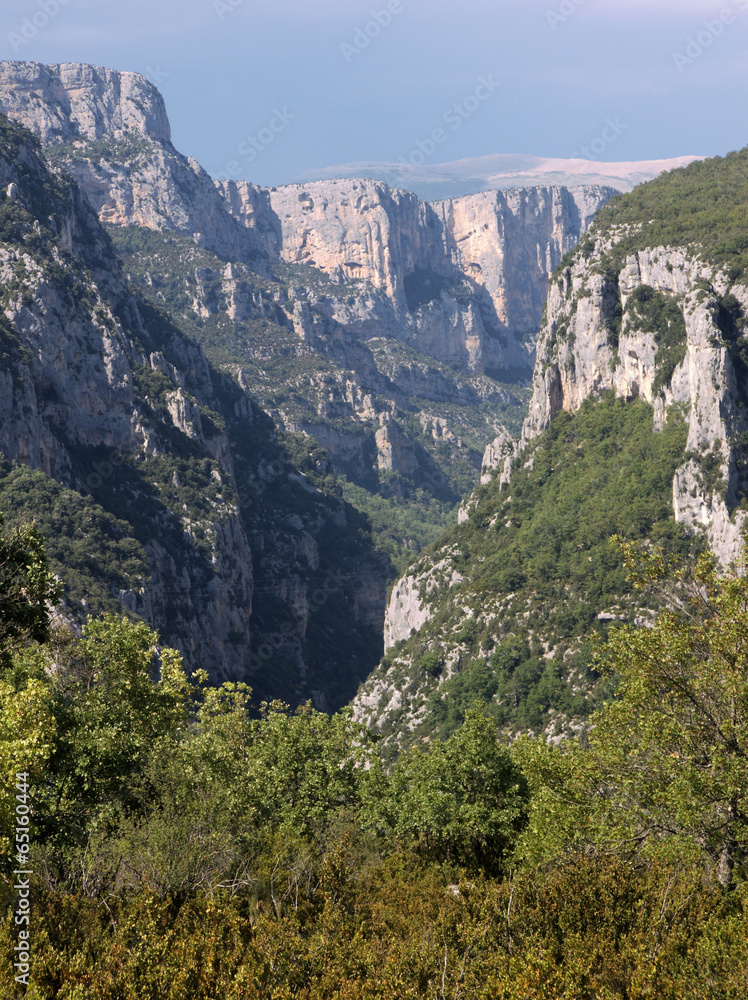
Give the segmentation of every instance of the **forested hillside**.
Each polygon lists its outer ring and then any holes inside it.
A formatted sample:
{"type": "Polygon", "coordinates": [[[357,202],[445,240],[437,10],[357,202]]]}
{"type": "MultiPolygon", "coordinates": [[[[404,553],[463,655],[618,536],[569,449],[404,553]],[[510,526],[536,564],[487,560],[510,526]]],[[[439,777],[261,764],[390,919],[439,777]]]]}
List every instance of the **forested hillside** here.
{"type": "Polygon", "coordinates": [[[34,532],[20,531],[0,538],[3,655],[0,680],[1,793],[0,902],[7,913],[0,930],[3,955],[19,954],[18,964],[0,963],[2,996],[104,1000],[203,1000],[234,998],[508,997],[742,998],[748,965],[746,892],[748,689],[745,673],[748,596],[746,577],[719,579],[708,559],[679,568],[630,546],[624,549],[633,584],[655,589],[666,606],[653,629],[622,627],[598,650],[594,665],[617,686],[616,699],[593,714],[585,742],[521,739],[508,747],[490,716],[472,710],[448,740],[409,750],[388,768],[372,735],[344,712],[333,716],[266,702],[254,719],[247,712],[251,692],[242,685],[207,686],[204,674],[188,680],[177,652],[161,645],[147,626],[111,617],[90,620],[79,637],[48,627],[44,601],[55,590],[34,532]],[[18,934],[15,865],[34,871],[30,931],[18,934]]]}

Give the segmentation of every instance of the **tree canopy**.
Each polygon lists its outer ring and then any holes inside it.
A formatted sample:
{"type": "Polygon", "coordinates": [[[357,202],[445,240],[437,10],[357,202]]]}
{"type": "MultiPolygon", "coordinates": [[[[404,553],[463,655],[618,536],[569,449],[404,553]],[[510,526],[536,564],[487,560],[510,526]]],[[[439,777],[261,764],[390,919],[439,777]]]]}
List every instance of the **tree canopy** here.
{"type": "Polygon", "coordinates": [[[539,823],[557,844],[593,842],[609,850],[700,852],[712,866],[721,885],[733,885],[737,865],[743,872],[748,844],[748,578],[744,573],[719,575],[712,557],[703,554],[694,566],[667,566],[662,555],[649,553],[641,546],[620,543],[633,580],[640,589],[654,590],[666,605],[649,627],[627,623],[613,630],[596,657],[598,666],[619,680],[614,697],[591,717],[587,748],[572,745],[556,748],[525,744],[519,755],[536,782],[536,813],[531,829],[539,823]]]}
{"type": "Polygon", "coordinates": [[[60,599],[60,589],[49,568],[41,536],[32,523],[5,529],[4,518],[0,514],[0,665],[7,663],[9,654],[31,639],[43,643],[48,637],[50,608],[60,599]]]}

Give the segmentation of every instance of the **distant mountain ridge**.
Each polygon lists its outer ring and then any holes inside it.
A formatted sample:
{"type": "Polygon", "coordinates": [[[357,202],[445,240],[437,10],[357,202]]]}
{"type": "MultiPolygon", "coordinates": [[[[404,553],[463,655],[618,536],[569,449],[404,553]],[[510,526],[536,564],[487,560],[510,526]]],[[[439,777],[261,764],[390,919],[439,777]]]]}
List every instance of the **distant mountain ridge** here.
{"type": "Polygon", "coordinates": [[[667,171],[685,166],[703,157],[690,155],[656,160],[608,162],[582,158],[549,158],[523,154],[502,154],[498,153],[439,164],[424,163],[419,165],[401,161],[366,161],[337,165],[307,171],[298,178],[297,182],[356,177],[378,179],[393,187],[404,188],[429,201],[457,198],[483,191],[530,187],[598,185],[624,192],[667,171]]]}

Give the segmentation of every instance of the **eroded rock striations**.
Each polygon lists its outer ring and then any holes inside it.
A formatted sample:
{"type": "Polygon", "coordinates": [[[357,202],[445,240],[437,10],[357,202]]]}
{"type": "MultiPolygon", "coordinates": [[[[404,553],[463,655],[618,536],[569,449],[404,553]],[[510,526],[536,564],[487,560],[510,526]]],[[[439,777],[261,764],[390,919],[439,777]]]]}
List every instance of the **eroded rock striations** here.
{"type": "Polygon", "coordinates": [[[263,239],[268,253],[290,263],[305,264],[321,269],[336,284],[362,280],[384,297],[389,309],[375,308],[360,317],[361,326],[375,324],[381,333],[400,339],[440,360],[462,360],[473,370],[492,371],[527,367],[532,346],[521,338],[537,332],[549,274],[586,231],[596,211],[613,195],[611,189],[592,186],[570,190],[561,187],[486,193],[427,205],[409,192],[393,190],[380,181],[351,179],[284,186],[265,192],[246,182],[225,181],[218,184],[232,212],[263,239]]]}

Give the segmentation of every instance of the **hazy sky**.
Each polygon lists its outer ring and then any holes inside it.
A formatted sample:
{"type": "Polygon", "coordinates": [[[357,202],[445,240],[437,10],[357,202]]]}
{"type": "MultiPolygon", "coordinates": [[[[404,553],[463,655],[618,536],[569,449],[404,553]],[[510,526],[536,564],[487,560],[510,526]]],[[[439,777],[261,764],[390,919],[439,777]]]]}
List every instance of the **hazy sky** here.
{"type": "Polygon", "coordinates": [[[688,154],[719,154],[748,145],[748,0],[363,0],[31,0],[2,0],[0,31],[1,57],[49,62],[78,61],[142,72],[164,93],[177,149],[196,157],[210,173],[242,177],[267,185],[288,182],[309,169],[354,161],[407,159],[414,149],[425,149],[427,162],[437,163],[492,153],[520,153],[566,157],[589,148],[602,160],[652,159],[688,154]],[[440,130],[432,153],[429,138],[440,130]]]}

